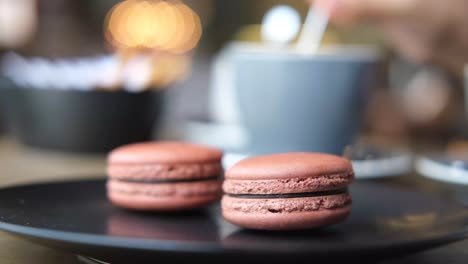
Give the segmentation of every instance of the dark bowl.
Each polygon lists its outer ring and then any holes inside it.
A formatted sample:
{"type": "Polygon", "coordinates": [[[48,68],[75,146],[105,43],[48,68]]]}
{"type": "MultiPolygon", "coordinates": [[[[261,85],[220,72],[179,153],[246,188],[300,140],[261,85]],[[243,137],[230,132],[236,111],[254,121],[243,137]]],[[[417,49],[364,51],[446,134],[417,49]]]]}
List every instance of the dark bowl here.
{"type": "MultiPolygon", "coordinates": [[[[2,136],[5,132],[5,126],[4,121],[3,114],[4,113],[0,112],[0,136],[2,136]]],[[[1,110],[1,105],[0,108],[1,110]]]]}
{"type": "Polygon", "coordinates": [[[106,152],[118,146],[134,142],[146,141],[153,139],[153,131],[158,128],[161,114],[163,110],[164,91],[157,91],[137,93],[130,93],[122,91],[84,91],[49,89],[37,89],[22,87],[16,87],[3,78],[0,88],[0,105],[7,123],[8,131],[26,145],[34,147],[63,151],[78,152],[106,152]]]}
{"type": "MultiPolygon", "coordinates": [[[[2,107],[2,104],[3,100],[1,100],[1,94],[0,97],[0,135],[4,134],[6,129],[5,115],[4,111],[5,111],[4,107],[2,107]]],[[[11,82],[9,82],[2,77],[1,72],[0,74],[0,90],[5,89],[3,88],[8,88],[11,86],[11,82]]]]}

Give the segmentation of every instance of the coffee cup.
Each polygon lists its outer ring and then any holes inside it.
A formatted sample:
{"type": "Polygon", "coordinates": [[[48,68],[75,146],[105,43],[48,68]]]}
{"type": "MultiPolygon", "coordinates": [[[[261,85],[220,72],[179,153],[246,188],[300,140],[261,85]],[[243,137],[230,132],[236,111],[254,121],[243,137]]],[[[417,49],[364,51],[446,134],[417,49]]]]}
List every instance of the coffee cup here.
{"type": "Polygon", "coordinates": [[[292,49],[277,49],[247,48],[237,49],[232,57],[233,73],[233,86],[240,124],[248,133],[248,143],[244,152],[250,155],[295,151],[308,151],[341,154],[346,145],[353,143],[361,128],[365,108],[369,91],[378,84],[379,62],[379,52],[372,47],[358,46],[343,46],[341,47],[328,47],[315,54],[301,54],[292,49]]]}

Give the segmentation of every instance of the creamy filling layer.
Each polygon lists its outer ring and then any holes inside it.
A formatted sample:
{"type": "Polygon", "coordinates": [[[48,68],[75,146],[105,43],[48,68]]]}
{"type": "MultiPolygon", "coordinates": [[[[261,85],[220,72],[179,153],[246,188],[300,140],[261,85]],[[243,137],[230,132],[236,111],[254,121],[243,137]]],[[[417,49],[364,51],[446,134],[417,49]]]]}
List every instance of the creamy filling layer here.
{"type": "Polygon", "coordinates": [[[185,182],[181,183],[157,184],[135,183],[130,183],[113,180],[108,181],[107,186],[108,191],[121,193],[131,195],[142,195],[156,197],[188,197],[204,195],[221,195],[222,193],[220,188],[221,182],[216,179],[215,180],[200,182],[185,182]]]}
{"type": "Polygon", "coordinates": [[[223,210],[242,213],[252,213],[269,214],[284,213],[307,212],[312,212],[322,210],[330,210],[338,208],[343,208],[352,204],[352,202],[350,193],[344,193],[346,194],[314,197],[287,198],[279,199],[278,198],[272,199],[241,199],[225,195],[222,200],[222,204],[223,210]]]}
{"type": "Polygon", "coordinates": [[[216,180],[220,178],[219,176],[212,176],[210,177],[205,178],[185,179],[133,179],[127,178],[129,179],[121,178],[113,178],[112,180],[121,182],[126,183],[135,183],[150,184],[154,184],[175,183],[182,183],[187,182],[185,183],[194,182],[198,182],[216,180]]]}
{"type": "Polygon", "coordinates": [[[226,193],[226,195],[237,198],[252,199],[277,199],[292,198],[311,197],[315,197],[333,195],[345,194],[349,193],[347,188],[342,188],[344,189],[331,190],[327,191],[309,192],[296,193],[274,194],[234,194],[226,193]]]}
{"type": "Polygon", "coordinates": [[[222,167],[219,162],[212,162],[210,163],[192,163],[170,164],[138,164],[134,165],[130,164],[109,164],[107,171],[109,177],[121,179],[123,178],[127,179],[130,178],[136,180],[148,180],[179,179],[187,179],[204,178],[212,176],[219,176],[222,172],[222,167]]]}
{"type": "Polygon", "coordinates": [[[340,173],[328,175],[322,175],[313,177],[309,177],[280,179],[256,180],[226,179],[222,186],[225,193],[238,194],[272,194],[296,192],[301,192],[322,191],[345,188],[350,184],[354,177],[353,173],[345,172],[347,173],[340,173]]]}

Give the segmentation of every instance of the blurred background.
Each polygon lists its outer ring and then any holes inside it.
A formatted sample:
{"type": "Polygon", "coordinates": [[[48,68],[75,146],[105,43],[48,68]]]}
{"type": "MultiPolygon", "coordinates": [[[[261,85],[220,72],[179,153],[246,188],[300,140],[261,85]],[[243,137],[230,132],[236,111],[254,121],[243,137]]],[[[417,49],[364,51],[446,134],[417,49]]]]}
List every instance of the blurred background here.
{"type": "MultiPolygon", "coordinates": [[[[81,149],[72,143],[57,143],[43,134],[55,135],[51,127],[69,135],[70,124],[53,125],[57,122],[79,122],[80,137],[99,137],[102,142],[111,133],[104,130],[89,132],[83,126],[101,126],[105,123],[127,122],[125,126],[107,125],[106,129],[118,133],[128,126],[137,127],[137,116],[148,115],[144,122],[159,120],[152,125],[152,138],[199,140],[204,143],[212,139],[214,144],[227,144],[229,148],[241,141],[238,130],[229,125],[235,118],[214,99],[216,91],[229,83],[222,77],[224,64],[217,62],[219,55],[230,43],[262,41],[261,30],[263,17],[273,7],[280,4],[292,7],[303,21],[310,6],[304,1],[290,0],[223,1],[207,0],[164,1],[68,0],[0,0],[0,56],[2,63],[1,101],[3,133],[33,146],[66,150],[93,150],[93,146],[81,149]],[[76,106],[72,99],[66,99],[62,93],[66,90],[112,92],[132,91],[133,95],[150,90],[160,92],[164,98],[157,102],[165,106],[152,115],[137,107],[147,103],[144,98],[133,98],[131,104],[125,99],[103,98],[88,104],[82,94],[77,100],[83,103],[76,106]],[[80,120],[87,117],[78,113],[67,116],[62,112],[81,111],[96,118],[106,109],[111,112],[95,122],[80,120]],[[225,123],[223,127],[207,139],[206,123],[225,123]],[[18,94],[21,86],[51,94],[44,99],[40,93],[18,94]],[[130,108],[136,110],[131,114],[124,114],[116,111],[130,108]],[[59,108],[50,106],[59,101],[64,103],[59,108]],[[228,129],[227,137],[217,133],[228,129]],[[113,107],[119,99],[119,107],[113,107]],[[47,129],[41,127],[45,122],[47,129]]],[[[358,141],[362,138],[382,145],[442,149],[463,147],[463,139],[466,135],[464,96],[462,79],[434,66],[411,63],[398,55],[385,41],[380,30],[370,23],[343,28],[329,25],[322,44],[355,44],[377,46],[382,52],[382,61],[379,71],[379,83],[369,94],[363,124],[358,141]]],[[[96,150],[107,150],[117,144],[146,139],[145,131],[136,136],[123,132],[109,145],[102,145],[96,150]]]]}
{"type": "MultiPolygon", "coordinates": [[[[118,146],[134,142],[153,140],[183,140],[219,147],[225,151],[223,163],[227,167],[245,156],[268,152],[305,151],[333,152],[351,159],[357,180],[395,176],[386,183],[415,188],[459,199],[468,205],[468,133],[463,59],[468,59],[467,0],[390,0],[342,1],[314,0],[323,3],[369,3],[361,7],[365,12],[351,23],[340,15],[327,25],[318,54],[303,54],[294,50],[309,14],[310,0],[0,0],[0,183],[0,187],[41,181],[105,177],[107,153],[118,146]],[[392,3],[418,3],[417,9],[391,20],[392,3]],[[433,54],[448,54],[443,63],[420,59],[428,53],[416,48],[421,43],[434,49],[433,54]],[[378,7],[379,3],[390,9],[366,10],[378,7]]],[[[7,253],[23,257],[27,251],[21,246],[15,251],[11,240],[5,240],[7,253]]],[[[448,252],[440,257],[456,258],[457,254],[448,252]]],[[[459,252],[466,253],[466,245],[459,245],[459,252]]],[[[31,255],[33,261],[47,259],[31,255]]]]}

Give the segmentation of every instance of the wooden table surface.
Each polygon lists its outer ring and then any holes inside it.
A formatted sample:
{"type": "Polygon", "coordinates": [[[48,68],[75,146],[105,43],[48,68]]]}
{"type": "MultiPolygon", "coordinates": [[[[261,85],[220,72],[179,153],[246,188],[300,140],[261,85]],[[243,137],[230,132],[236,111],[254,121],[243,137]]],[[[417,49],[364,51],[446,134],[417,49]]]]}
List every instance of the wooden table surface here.
{"type": "MultiPolygon", "coordinates": [[[[31,183],[34,182],[71,180],[81,178],[96,178],[103,175],[105,170],[105,155],[75,155],[36,150],[17,145],[13,140],[2,138],[0,142],[0,187],[31,183]]],[[[0,231],[0,264],[34,264],[38,263],[57,264],[80,263],[73,254],[44,247],[21,239],[0,231]]],[[[468,239],[454,244],[399,259],[390,260],[383,262],[388,264],[407,263],[426,263],[463,264],[468,263],[468,239]]],[[[387,184],[393,184],[409,186],[413,188],[440,194],[466,198],[468,194],[468,189],[459,188],[455,191],[449,186],[439,184],[415,175],[383,181],[387,184]]],[[[463,201],[468,204],[468,200],[463,201]]]]}
{"type": "MultiPolygon", "coordinates": [[[[105,170],[105,156],[93,155],[76,155],[41,151],[20,146],[13,141],[5,138],[0,140],[0,187],[37,182],[71,180],[79,178],[90,178],[102,176],[105,170]]],[[[37,263],[58,264],[79,263],[74,255],[47,248],[15,237],[5,232],[0,232],[0,263],[5,264],[35,264],[37,263]]]]}

